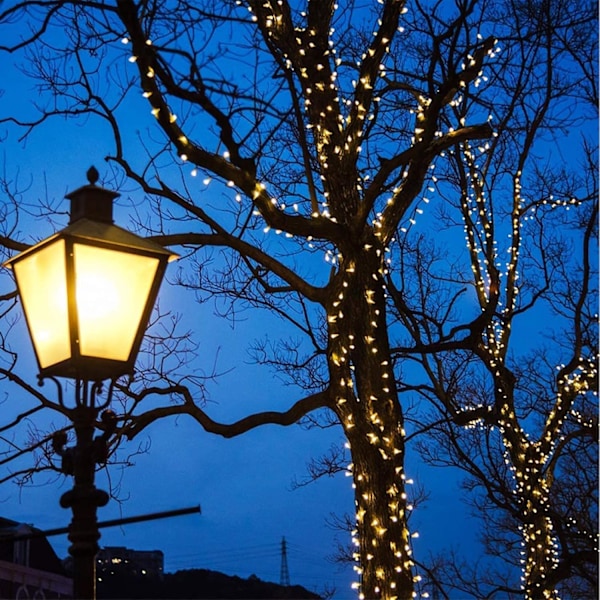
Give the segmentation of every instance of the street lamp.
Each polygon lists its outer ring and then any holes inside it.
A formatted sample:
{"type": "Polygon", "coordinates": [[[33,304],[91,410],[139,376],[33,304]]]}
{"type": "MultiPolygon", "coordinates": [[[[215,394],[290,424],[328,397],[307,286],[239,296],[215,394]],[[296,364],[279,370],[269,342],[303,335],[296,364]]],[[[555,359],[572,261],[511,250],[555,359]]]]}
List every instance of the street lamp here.
{"type": "Polygon", "coordinates": [[[118,194],[97,186],[98,172],[93,166],[87,173],[88,184],[67,195],[71,203],[70,222],[67,227],[8,260],[4,265],[12,268],[38,365],[40,382],[47,378],[56,382],[59,391],[58,408],[72,421],[76,436],[76,447],[65,449],[66,435],[58,433],[53,440],[54,449],[62,458],[63,472],[74,475],[74,488],[61,496],[61,506],[72,509],[72,520],[69,529],[70,551],[74,569],[74,594],[77,599],[95,599],[95,556],[98,550],[97,508],[108,503],[108,494],[95,488],[95,465],[106,461],[106,443],[116,424],[116,417],[108,408],[116,378],[133,374],[135,361],[168,262],[178,257],[151,240],[142,238],[113,224],[112,203],[118,194]],[[60,385],[56,377],[75,379],[75,403],[71,408],[64,403],[60,385]],[[104,380],[111,380],[106,399],[100,400],[104,380]],[[96,427],[103,431],[102,435],[93,438],[96,427]]]}

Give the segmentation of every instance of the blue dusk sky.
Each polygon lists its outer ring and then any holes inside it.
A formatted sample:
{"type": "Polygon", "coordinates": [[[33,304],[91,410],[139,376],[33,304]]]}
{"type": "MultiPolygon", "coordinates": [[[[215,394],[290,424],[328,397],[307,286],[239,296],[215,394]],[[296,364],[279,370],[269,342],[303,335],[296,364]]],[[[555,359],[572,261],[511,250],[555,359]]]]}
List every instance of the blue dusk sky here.
{"type": "MultiPolygon", "coordinates": [[[[290,582],[318,592],[335,587],[337,600],[356,598],[350,584],[357,579],[351,566],[333,563],[338,544],[350,544],[350,536],[329,526],[335,515],[354,514],[352,479],[341,474],[295,489],[292,481],[304,479],[309,459],[325,454],[332,445],[343,443],[341,427],[306,430],[298,426],[258,428],[231,440],[205,433],[198,424],[183,416],[157,422],[118,450],[117,463],[97,472],[97,487],[113,491],[116,498],[98,512],[99,521],[201,505],[203,513],[103,529],[100,545],[164,551],[166,572],[192,568],[212,569],[246,578],[253,574],[266,581],[279,582],[281,539],[287,539],[290,582]]],[[[42,125],[23,141],[22,132],[14,123],[0,124],[0,175],[20,192],[23,211],[12,235],[21,241],[34,242],[67,225],[68,203],[63,196],[86,183],[85,171],[94,164],[100,172],[100,184],[112,179],[103,157],[111,152],[113,142],[104,124],[88,119],[79,121],[56,118],[42,125]],[[37,216],[48,203],[61,214],[37,216]]],[[[176,271],[186,265],[171,264],[159,295],[160,310],[181,316],[180,331],[190,330],[199,350],[191,368],[206,374],[214,370],[223,375],[206,383],[210,398],[205,411],[216,421],[230,422],[262,409],[283,410],[299,398],[298,392],[249,362],[247,346],[254,340],[278,333],[282,324],[266,314],[246,312],[235,325],[215,314],[212,304],[197,304],[192,295],[172,284],[176,271]]],[[[427,468],[409,448],[406,473],[429,492],[429,500],[414,512],[409,525],[420,536],[413,541],[416,558],[455,548],[467,558],[481,555],[476,526],[461,498],[460,479],[453,470],[427,468]]],[[[70,477],[44,473],[22,488],[9,483],[0,484],[0,516],[47,529],[68,525],[70,514],[59,506],[60,495],[71,488],[70,477]]],[[[33,116],[32,105],[39,100],[34,81],[25,78],[20,67],[3,55],[0,115],[33,116]]],[[[10,342],[19,355],[14,371],[35,386],[38,372],[19,307],[6,317],[0,329],[10,332],[10,342]]],[[[34,404],[25,392],[3,381],[0,385],[0,413],[8,419],[34,404]]],[[[143,194],[124,181],[115,208],[115,223],[129,227],[133,211],[143,203],[143,194]]],[[[26,437],[28,428],[41,430],[65,425],[59,414],[46,411],[23,423],[18,435],[26,437]]],[[[67,556],[68,541],[65,534],[49,539],[60,557],[67,556]]],[[[198,181],[195,190],[209,201],[223,192],[198,181]]],[[[9,220],[15,218],[5,189],[0,191],[0,201],[9,220]]],[[[13,290],[12,278],[4,270],[0,275],[2,295],[13,290]]],[[[137,115],[132,107],[130,136],[135,134],[137,115]]],[[[22,469],[32,457],[26,454],[17,465],[22,469]]],[[[427,228],[425,218],[415,226],[427,228]]]]}

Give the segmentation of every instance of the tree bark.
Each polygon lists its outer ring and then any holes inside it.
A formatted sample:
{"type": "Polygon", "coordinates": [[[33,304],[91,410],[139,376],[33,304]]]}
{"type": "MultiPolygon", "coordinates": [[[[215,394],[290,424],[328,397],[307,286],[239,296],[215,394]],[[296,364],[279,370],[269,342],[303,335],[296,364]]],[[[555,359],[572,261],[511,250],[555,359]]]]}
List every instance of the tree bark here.
{"type": "Polygon", "coordinates": [[[396,433],[390,431],[388,436],[381,432],[382,438],[375,440],[371,437],[372,431],[364,431],[371,428],[360,425],[347,432],[353,463],[356,515],[356,533],[353,540],[362,562],[358,570],[360,577],[360,598],[379,598],[390,600],[394,598],[411,599],[413,593],[412,562],[408,528],[406,522],[407,504],[405,490],[405,478],[402,464],[403,450],[395,455],[388,455],[383,447],[390,445],[381,439],[391,437],[397,449],[402,448],[401,427],[396,427],[396,433]]]}
{"type": "Polygon", "coordinates": [[[544,477],[541,472],[541,462],[537,453],[530,451],[536,447],[530,446],[529,451],[524,454],[530,459],[526,464],[515,461],[515,465],[521,463],[516,471],[518,483],[523,500],[522,531],[524,552],[523,579],[524,596],[529,600],[537,600],[557,598],[552,572],[558,567],[558,560],[554,525],[548,512],[549,504],[548,488],[544,477]]]}
{"type": "Polygon", "coordinates": [[[354,542],[357,547],[356,558],[360,560],[358,585],[361,598],[402,599],[413,598],[412,562],[407,523],[407,501],[405,492],[403,415],[395,387],[386,322],[384,275],[384,252],[376,237],[369,235],[342,254],[338,280],[335,284],[334,300],[328,308],[329,336],[329,356],[332,380],[338,382],[339,395],[336,402],[337,413],[344,427],[350,447],[355,490],[356,532],[354,542]]]}

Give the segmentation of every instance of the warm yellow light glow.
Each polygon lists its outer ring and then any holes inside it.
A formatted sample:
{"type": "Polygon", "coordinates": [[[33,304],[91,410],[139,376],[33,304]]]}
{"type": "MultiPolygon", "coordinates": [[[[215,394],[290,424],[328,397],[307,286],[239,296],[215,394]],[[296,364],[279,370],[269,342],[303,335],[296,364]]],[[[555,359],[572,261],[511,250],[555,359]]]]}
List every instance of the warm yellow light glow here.
{"type": "Polygon", "coordinates": [[[82,245],[74,243],[75,290],[79,330],[80,353],[84,356],[90,356],[123,361],[128,359],[131,349],[159,263],[158,259],[150,257],[82,245]]]}
{"type": "Polygon", "coordinates": [[[65,241],[61,239],[15,263],[14,270],[18,285],[23,306],[41,368],[58,363],[70,357],[69,326],[68,320],[65,248],[65,241]]]}
{"type": "Polygon", "coordinates": [[[41,370],[52,367],[78,356],[125,362],[129,359],[160,262],[156,257],[76,243],[72,245],[72,266],[65,238],[59,238],[14,261],[13,266],[26,318],[41,370]],[[74,297],[70,305],[69,296],[73,290],[74,297]]]}

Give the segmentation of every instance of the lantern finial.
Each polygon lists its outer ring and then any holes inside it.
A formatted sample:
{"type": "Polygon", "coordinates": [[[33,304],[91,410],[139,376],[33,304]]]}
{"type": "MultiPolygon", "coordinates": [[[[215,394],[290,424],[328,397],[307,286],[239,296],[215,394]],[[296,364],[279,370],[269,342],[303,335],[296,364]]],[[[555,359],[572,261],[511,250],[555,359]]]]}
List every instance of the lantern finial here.
{"type": "Polygon", "coordinates": [[[92,165],[88,170],[86,174],[88,180],[91,185],[95,185],[97,182],[99,178],[99,173],[97,169],[92,165]]]}

